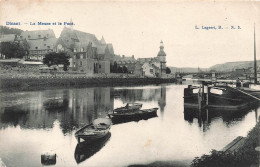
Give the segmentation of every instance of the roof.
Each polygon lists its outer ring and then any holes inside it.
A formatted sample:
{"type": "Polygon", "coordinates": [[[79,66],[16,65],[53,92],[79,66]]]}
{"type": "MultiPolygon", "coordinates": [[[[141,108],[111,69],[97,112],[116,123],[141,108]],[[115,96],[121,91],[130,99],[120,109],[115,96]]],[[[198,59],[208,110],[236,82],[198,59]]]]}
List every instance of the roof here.
{"type": "Polygon", "coordinates": [[[161,49],[158,53],[157,56],[166,56],[166,52],[165,54],[164,50],[161,49]]]}
{"type": "Polygon", "coordinates": [[[118,63],[124,63],[122,64],[131,63],[136,63],[136,59],[134,57],[130,56],[126,56],[122,57],[118,55],[115,55],[114,57],[114,61],[116,61],[118,63]]]}
{"type": "Polygon", "coordinates": [[[47,38],[56,38],[53,30],[51,29],[47,29],[49,30],[43,30],[27,31],[23,31],[21,34],[22,37],[28,40],[31,40],[38,39],[46,37],[47,38]]]}
{"type": "Polygon", "coordinates": [[[16,36],[16,34],[3,34],[5,35],[0,35],[0,42],[13,42],[15,40],[16,36]]]}
{"type": "Polygon", "coordinates": [[[105,54],[106,48],[107,46],[109,51],[111,54],[115,54],[114,53],[113,45],[111,43],[107,44],[106,43],[103,36],[101,40],[98,40],[96,36],[93,34],[88,33],[77,30],[74,30],[70,28],[64,27],[64,28],[62,31],[59,39],[65,47],[72,49],[76,48],[78,52],[79,51],[83,51],[81,50],[83,47],[84,51],[87,51],[88,46],[91,42],[92,47],[96,49],[97,50],[97,54],[105,54]]]}
{"type": "Polygon", "coordinates": [[[159,59],[156,57],[152,57],[148,58],[138,58],[137,62],[138,61],[139,61],[141,65],[142,64],[146,62],[148,63],[153,62],[159,62],[159,59]]]}
{"type": "Polygon", "coordinates": [[[102,37],[102,38],[99,42],[102,44],[106,44],[106,43],[103,36],[102,37]]]}
{"type": "Polygon", "coordinates": [[[113,45],[110,43],[107,44],[109,52],[112,54],[114,54],[114,52],[113,45]]]}
{"type": "Polygon", "coordinates": [[[97,48],[97,52],[98,56],[100,54],[105,54],[105,52],[107,45],[99,45],[95,48],[97,48]]]}
{"type": "Polygon", "coordinates": [[[28,43],[30,47],[30,50],[39,50],[53,49],[57,41],[57,38],[51,38],[44,40],[45,39],[32,40],[28,40],[28,43]],[[37,46],[37,49],[36,48],[37,46]]]}
{"type": "Polygon", "coordinates": [[[88,33],[76,30],[73,30],[73,34],[74,32],[75,34],[79,40],[79,42],[83,45],[87,46],[89,43],[90,42],[92,42],[92,46],[94,46],[94,47],[100,44],[98,40],[95,35],[88,33]]]}

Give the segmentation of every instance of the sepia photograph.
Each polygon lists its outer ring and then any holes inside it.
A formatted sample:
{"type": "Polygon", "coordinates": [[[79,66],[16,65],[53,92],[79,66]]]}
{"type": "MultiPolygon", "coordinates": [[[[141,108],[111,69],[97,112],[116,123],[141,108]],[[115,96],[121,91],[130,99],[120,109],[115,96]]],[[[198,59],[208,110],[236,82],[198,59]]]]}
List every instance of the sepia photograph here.
{"type": "Polygon", "coordinates": [[[99,1],[93,0],[23,0],[0,0],[0,167],[41,167],[45,166],[66,167],[260,167],[260,16],[260,1],[218,1],[143,0],[103,0],[99,1]]]}

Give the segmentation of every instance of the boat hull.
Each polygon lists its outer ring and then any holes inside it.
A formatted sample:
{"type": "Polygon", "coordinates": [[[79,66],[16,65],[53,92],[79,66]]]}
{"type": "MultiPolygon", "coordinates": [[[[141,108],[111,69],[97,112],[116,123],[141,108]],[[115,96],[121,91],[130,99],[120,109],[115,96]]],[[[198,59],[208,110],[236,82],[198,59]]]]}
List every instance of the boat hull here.
{"type": "Polygon", "coordinates": [[[93,123],[87,125],[78,130],[75,134],[75,138],[79,141],[77,142],[80,143],[80,139],[83,139],[85,141],[89,141],[96,140],[102,138],[107,135],[110,129],[112,123],[110,119],[97,119],[93,121],[93,123]]]}
{"type": "Polygon", "coordinates": [[[132,120],[135,121],[144,119],[148,119],[154,117],[158,116],[157,115],[157,112],[158,108],[154,108],[152,109],[140,110],[135,112],[121,113],[119,113],[109,114],[109,116],[112,120],[113,123],[124,122],[128,122],[132,120]]]}
{"type": "MultiPolygon", "coordinates": [[[[220,87],[218,88],[224,89],[223,94],[221,95],[210,93],[208,95],[208,103],[207,108],[212,108],[230,110],[239,110],[247,108],[258,103],[258,101],[242,94],[239,92],[232,89],[228,87],[220,87]]],[[[199,107],[198,102],[198,97],[197,93],[192,93],[192,89],[190,88],[185,88],[184,91],[184,107],[189,108],[197,108],[199,107]]],[[[206,93],[205,96],[207,96],[206,93]]]]}

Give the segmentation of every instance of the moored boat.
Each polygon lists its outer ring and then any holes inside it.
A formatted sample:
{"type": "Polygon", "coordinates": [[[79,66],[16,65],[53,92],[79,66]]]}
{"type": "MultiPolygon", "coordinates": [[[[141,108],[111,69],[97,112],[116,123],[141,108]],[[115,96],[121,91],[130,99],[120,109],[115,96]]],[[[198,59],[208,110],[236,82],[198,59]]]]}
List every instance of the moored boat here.
{"type": "Polygon", "coordinates": [[[106,135],[109,131],[112,124],[111,120],[107,118],[99,118],[95,120],[92,123],[85,126],[81,128],[77,131],[76,130],[75,136],[79,143],[80,141],[80,139],[82,139],[86,141],[90,141],[102,138],[102,137],[106,136],[106,135]]]}
{"type": "Polygon", "coordinates": [[[146,119],[157,116],[157,112],[158,108],[151,108],[151,109],[135,110],[137,111],[127,112],[123,112],[125,113],[119,112],[115,112],[107,115],[112,119],[113,123],[117,121],[129,120],[133,119],[132,120],[138,119],[136,120],[146,119]]]}
{"type": "Polygon", "coordinates": [[[141,109],[142,105],[141,103],[127,103],[126,106],[114,109],[113,112],[118,112],[116,113],[122,112],[122,113],[126,112],[130,112],[134,111],[139,110],[141,109]]]}
{"type": "MultiPolygon", "coordinates": [[[[204,97],[205,97],[208,104],[207,105],[208,108],[215,108],[229,110],[239,110],[247,108],[257,103],[257,101],[245,95],[229,86],[225,83],[219,83],[215,82],[213,83],[207,83],[207,92],[204,92],[204,97]]],[[[187,108],[198,108],[198,93],[197,93],[200,88],[201,87],[193,86],[189,85],[188,88],[184,88],[184,106],[187,108]]]]}

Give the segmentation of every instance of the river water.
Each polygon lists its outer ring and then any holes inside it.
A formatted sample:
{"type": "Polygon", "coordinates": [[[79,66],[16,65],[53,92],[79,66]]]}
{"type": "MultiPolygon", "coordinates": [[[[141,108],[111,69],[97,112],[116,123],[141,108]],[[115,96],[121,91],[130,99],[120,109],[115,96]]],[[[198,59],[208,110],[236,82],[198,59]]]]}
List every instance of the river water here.
{"type": "Polygon", "coordinates": [[[188,85],[169,84],[167,85],[157,85],[126,87],[101,87],[87,88],[55,89],[35,91],[19,91],[13,92],[1,91],[0,98],[0,166],[17,167],[23,166],[32,167],[43,166],[41,163],[41,154],[48,152],[57,154],[56,162],[55,166],[63,167],[67,166],[71,167],[76,166],[126,166],[134,164],[148,164],[157,161],[172,161],[189,162],[195,157],[209,152],[213,149],[219,150],[238,136],[246,136],[249,130],[255,126],[259,111],[256,109],[249,109],[243,112],[207,111],[206,116],[200,117],[195,110],[187,112],[184,108],[183,97],[184,88],[188,85]],[[130,122],[118,124],[112,126],[109,134],[104,141],[94,144],[87,145],[79,149],[74,134],[77,129],[99,117],[106,117],[108,111],[126,104],[128,102],[136,102],[143,103],[143,108],[151,108],[158,107],[157,117],[146,120],[141,120],[137,122],[130,122]]]}

